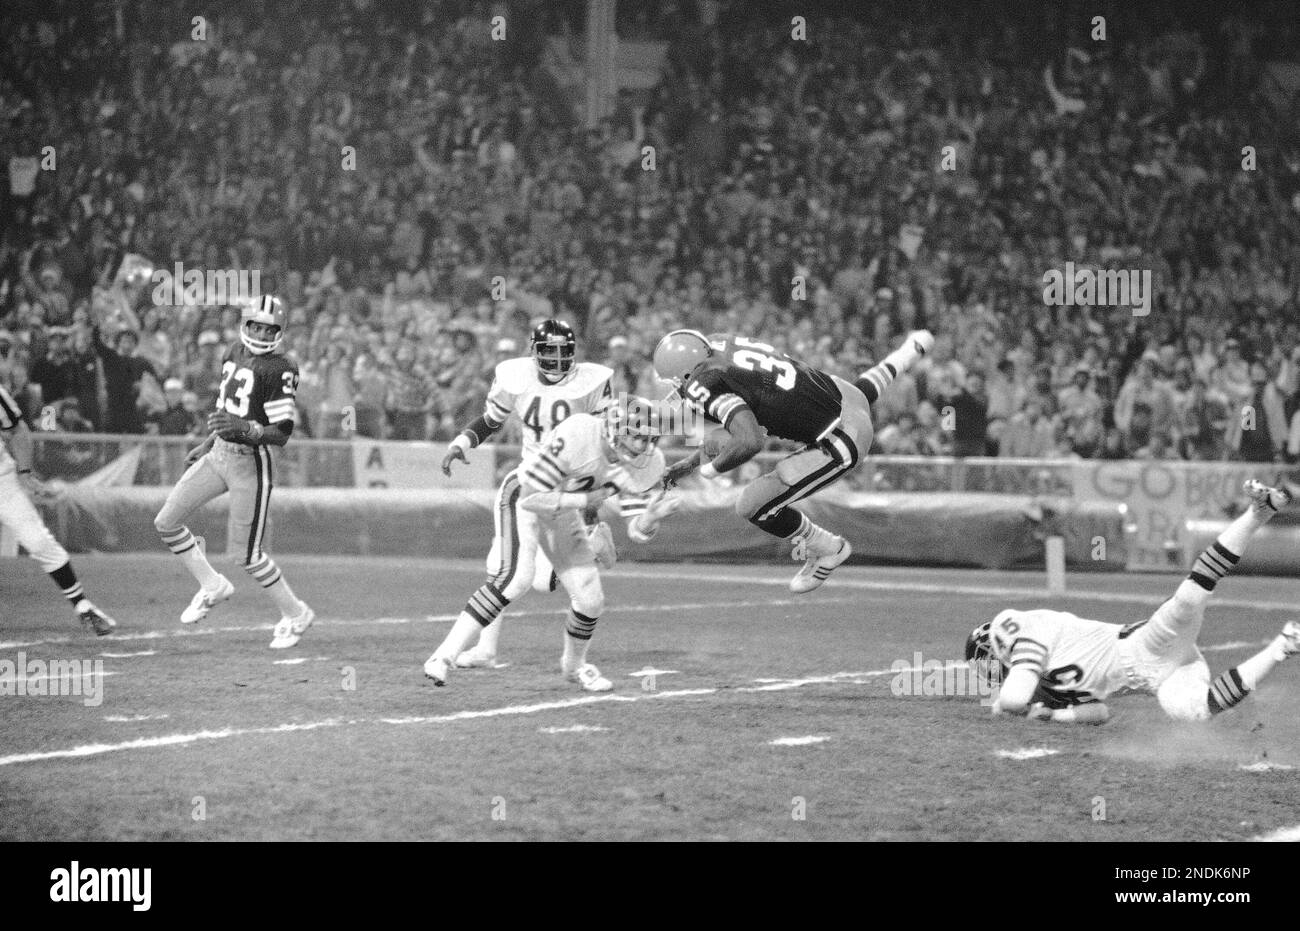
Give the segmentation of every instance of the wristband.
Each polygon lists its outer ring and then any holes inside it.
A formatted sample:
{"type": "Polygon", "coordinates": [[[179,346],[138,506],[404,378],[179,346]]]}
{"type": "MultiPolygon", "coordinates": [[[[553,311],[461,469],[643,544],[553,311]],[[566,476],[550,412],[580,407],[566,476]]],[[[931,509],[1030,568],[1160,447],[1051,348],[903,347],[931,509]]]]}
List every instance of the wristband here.
{"type": "Polygon", "coordinates": [[[706,479],[714,479],[719,473],[712,462],[706,462],[699,468],[699,474],[706,479]]]}
{"type": "Polygon", "coordinates": [[[462,453],[466,453],[468,450],[473,448],[475,444],[464,432],[456,436],[449,446],[460,449],[462,453]]]}

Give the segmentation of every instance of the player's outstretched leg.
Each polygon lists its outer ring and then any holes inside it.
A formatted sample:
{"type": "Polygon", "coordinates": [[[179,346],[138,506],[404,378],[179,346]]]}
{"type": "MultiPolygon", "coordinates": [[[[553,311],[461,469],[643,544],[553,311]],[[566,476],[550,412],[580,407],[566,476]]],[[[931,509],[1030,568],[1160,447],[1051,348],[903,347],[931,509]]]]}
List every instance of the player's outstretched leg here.
{"type": "Polygon", "coordinates": [[[186,517],[199,507],[226,491],[226,480],[218,474],[205,456],[190,466],[168,495],[167,500],[154,519],[154,526],[166,546],[181,559],[186,568],[201,587],[180,616],[181,624],[193,624],[205,619],[213,607],[229,598],[234,590],[233,584],[213,568],[207,560],[203,538],[194,536],[184,522],[186,517]]]}
{"type": "Polygon", "coordinates": [[[613,689],[613,683],[601,674],[598,668],[587,660],[588,648],[598,619],[604,608],[604,597],[598,569],[594,566],[578,565],[557,573],[571,600],[570,616],[565,628],[561,670],[567,680],[578,684],[587,692],[607,692],[613,689]]]}
{"type": "Polygon", "coordinates": [[[870,404],[874,404],[900,372],[906,371],[933,348],[934,335],[929,330],[918,330],[908,334],[902,346],[892,352],[882,361],[859,376],[855,384],[863,393],[870,404]]]}
{"type": "Polygon", "coordinates": [[[467,647],[477,635],[499,617],[511,601],[493,581],[488,581],[473,593],[442,642],[424,664],[424,674],[438,686],[444,686],[451,669],[458,665],[457,659],[465,653],[467,647]]]}
{"type": "Polygon", "coordinates": [[[11,527],[16,540],[51,578],[71,605],[79,620],[98,636],[110,635],[117,623],[86,598],[83,587],[73,569],[67,552],[49,530],[14,473],[10,472],[0,478],[0,495],[4,495],[4,522],[11,527]]]}
{"type": "Polygon", "coordinates": [[[1221,674],[1211,682],[1207,697],[1210,715],[1218,714],[1239,704],[1250,692],[1254,691],[1268,674],[1284,660],[1300,652],[1300,622],[1290,621],[1274,639],[1262,650],[1239,665],[1221,674]]]}
{"type": "Polygon", "coordinates": [[[282,615],[275,627],[270,649],[286,649],[296,645],[315,619],[315,612],[295,594],[275,562],[266,553],[261,553],[250,563],[245,565],[245,569],[273,599],[282,615]]]}

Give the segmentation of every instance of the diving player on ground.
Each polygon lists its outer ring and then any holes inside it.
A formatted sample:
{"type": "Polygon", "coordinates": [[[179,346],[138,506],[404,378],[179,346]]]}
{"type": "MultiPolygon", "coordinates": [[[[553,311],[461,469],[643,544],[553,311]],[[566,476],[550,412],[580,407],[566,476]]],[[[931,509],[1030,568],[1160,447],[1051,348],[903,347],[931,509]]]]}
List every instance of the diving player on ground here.
{"type": "Polygon", "coordinates": [[[745,487],[737,503],[737,513],[765,532],[793,543],[792,558],[805,562],[789,585],[794,593],[815,590],[852,552],[848,542],[813,523],[792,505],[850,473],[868,451],[874,434],[870,407],[895,377],[931,349],[934,337],[926,330],[911,332],[902,346],[858,379],[856,385],[808,366],[769,345],[738,336],[716,335],[708,338],[694,330],[677,330],[666,335],[654,350],[653,363],[659,378],[672,382],[684,398],[702,408],[706,416],[724,425],[731,440],[710,462],[704,462],[704,449],[670,467],[665,480],[671,485],[698,468],[706,479],[738,467],[762,450],[767,434],[806,445],[745,487]]]}
{"type": "Polygon", "coordinates": [[[231,596],[235,586],[210,566],[202,543],[184,523],[188,515],[228,490],[237,544],[242,552],[244,569],[270,594],[281,612],[270,647],[277,650],[294,646],[314,620],[314,612],[294,594],[278,567],[262,548],[273,484],[273,462],[269,447],[286,445],[294,427],[298,372],[296,364],[281,352],[286,315],[279,299],[262,295],[243,308],[238,342],[229,348],[224,359],[216,409],[206,423],[212,434],[186,457],[189,465],[153,522],[164,543],[179,556],[201,587],[181,616],[182,624],[193,624],[205,618],[213,607],[231,596]]]}
{"type": "Polygon", "coordinates": [[[17,403],[4,387],[0,384],[0,435],[12,437],[13,455],[4,442],[0,440],[0,525],[10,526],[18,542],[59,587],[81,622],[100,636],[111,634],[117,623],[85,598],[84,590],[73,569],[67,553],[50,532],[29,499],[24,483],[35,483],[31,477],[31,442],[30,429],[17,403]]]}
{"type": "Polygon", "coordinates": [[[1207,604],[1217,583],[1238,563],[1251,536],[1291,500],[1289,494],[1249,479],[1243,486],[1252,503],[1198,558],[1187,580],[1146,620],[1125,626],[1083,619],[1069,613],[1049,610],[1006,610],[973,631],[966,640],[966,659],[982,665],[996,664],[1002,669],[1001,686],[992,712],[1070,723],[1104,724],[1110,717],[1105,698],[1125,690],[1153,693],[1166,713],[1177,720],[1203,721],[1240,703],[1283,660],[1300,652],[1300,622],[1290,621],[1265,649],[1211,681],[1209,667],[1196,645],[1207,604]]]}

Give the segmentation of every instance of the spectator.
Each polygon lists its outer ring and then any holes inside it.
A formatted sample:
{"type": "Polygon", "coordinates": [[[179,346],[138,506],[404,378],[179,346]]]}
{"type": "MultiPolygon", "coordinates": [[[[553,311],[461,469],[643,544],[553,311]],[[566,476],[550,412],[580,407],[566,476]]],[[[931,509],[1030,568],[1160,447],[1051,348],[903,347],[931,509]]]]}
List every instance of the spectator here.
{"type": "Polygon", "coordinates": [[[111,346],[100,336],[100,342],[96,347],[103,367],[105,388],[107,396],[105,430],[111,433],[144,433],[144,407],[149,405],[152,392],[157,390],[157,376],[151,364],[135,355],[139,335],[134,330],[123,330],[115,334],[111,346]]]}
{"type": "Polygon", "coordinates": [[[191,435],[194,426],[192,413],[186,410],[184,403],[184,382],[179,378],[173,377],[167,379],[163,385],[165,407],[160,411],[151,412],[147,417],[149,432],[165,436],[184,436],[191,435]]]}
{"type": "Polygon", "coordinates": [[[964,387],[949,400],[955,419],[953,455],[961,457],[987,456],[988,405],[984,390],[984,377],[982,372],[972,371],[967,375],[964,387]]]}

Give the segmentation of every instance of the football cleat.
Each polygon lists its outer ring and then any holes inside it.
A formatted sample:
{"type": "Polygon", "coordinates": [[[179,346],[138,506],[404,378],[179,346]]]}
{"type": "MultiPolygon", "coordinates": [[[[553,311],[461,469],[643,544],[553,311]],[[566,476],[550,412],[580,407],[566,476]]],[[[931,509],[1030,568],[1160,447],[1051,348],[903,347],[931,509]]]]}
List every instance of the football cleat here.
{"type": "Polygon", "coordinates": [[[116,622],[90,602],[85,600],[83,609],[77,612],[81,622],[92,630],[98,636],[104,636],[112,633],[116,626],[116,622]]]}
{"type": "Polygon", "coordinates": [[[495,652],[488,651],[479,646],[462,652],[455,658],[455,668],[463,669],[472,668],[498,668],[495,652]]]}
{"type": "MultiPolygon", "coordinates": [[[[790,591],[797,593],[804,593],[812,591],[821,585],[836,567],[842,564],[852,553],[850,543],[842,538],[835,538],[840,540],[840,547],[830,555],[810,556],[805,559],[803,566],[790,583],[790,591]]],[[[792,554],[792,558],[798,559],[803,553],[797,548],[792,554]]]]}
{"type": "Polygon", "coordinates": [[[270,649],[285,649],[295,646],[300,640],[303,634],[313,624],[315,617],[314,611],[304,604],[302,613],[293,618],[283,616],[275,627],[272,641],[270,645],[270,649]]]}
{"type": "Polygon", "coordinates": [[[1284,627],[1281,633],[1283,640],[1283,652],[1285,656],[1292,656],[1300,654],[1300,622],[1294,621],[1290,621],[1284,627]]]}
{"type": "Polygon", "coordinates": [[[935,340],[934,335],[928,330],[920,330],[909,333],[907,338],[919,356],[925,356],[932,350],[935,340]]]}
{"type": "Polygon", "coordinates": [[[614,683],[602,676],[596,665],[589,663],[583,663],[575,669],[565,673],[565,677],[568,681],[580,684],[584,691],[600,693],[612,691],[614,683]]]}
{"type": "Polygon", "coordinates": [[[202,587],[181,615],[180,620],[182,624],[194,624],[204,619],[215,605],[226,600],[233,594],[234,588],[233,584],[224,576],[219,576],[220,583],[218,588],[210,592],[202,587]]]}
{"type": "Polygon", "coordinates": [[[1258,510],[1275,513],[1288,505],[1291,501],[1291,496],[1287,491],[1267,486],[1254,479],[1247,479],[1243,485],[1243,490],[1251,500],[1254,507],[1258,510]]]}
{"type": "Polygon", "coordinates": [[[433,681],[436,686],[445,686],[451,667],[447,660],[435,653],[425,662],[423,667],[425,676],[433,681]]]}

